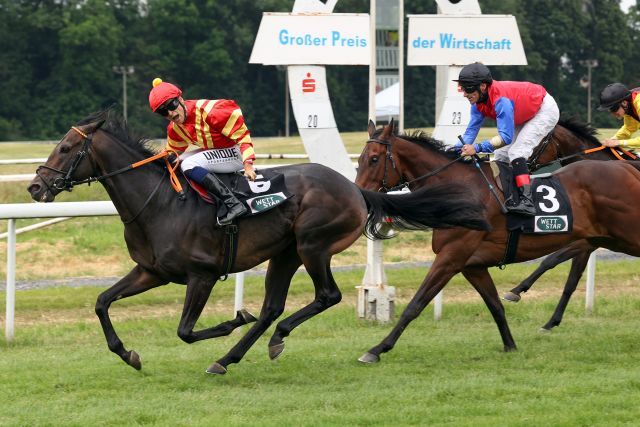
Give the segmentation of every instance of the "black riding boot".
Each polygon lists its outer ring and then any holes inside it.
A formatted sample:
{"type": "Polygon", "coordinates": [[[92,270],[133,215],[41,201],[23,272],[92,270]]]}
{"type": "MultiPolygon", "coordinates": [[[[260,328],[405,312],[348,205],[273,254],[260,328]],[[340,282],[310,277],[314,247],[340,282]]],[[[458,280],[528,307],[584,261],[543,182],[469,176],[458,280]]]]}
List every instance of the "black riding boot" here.
{"type": "Polygon", "coordinates": [[[227,208],[227,214],[223,217],[218,219],[218,223],[221,225],[227,225],[231,223],[233,219],[246,213],[247,209],[219,179],[215,174],[209,173],[204,178],[201,183],[205,189],[212,193],[223,201],[227,208]]]}
{"type": "Polygon", "coordinates": [[[519,200],[517,204],[511,206],[507,206],[509,212],[523,215],[528,216],[535,216],[536,212],[535,206],[533,202],[533,198],[530,184],[526,184],[519,188],[518,186],[519,200]]]}

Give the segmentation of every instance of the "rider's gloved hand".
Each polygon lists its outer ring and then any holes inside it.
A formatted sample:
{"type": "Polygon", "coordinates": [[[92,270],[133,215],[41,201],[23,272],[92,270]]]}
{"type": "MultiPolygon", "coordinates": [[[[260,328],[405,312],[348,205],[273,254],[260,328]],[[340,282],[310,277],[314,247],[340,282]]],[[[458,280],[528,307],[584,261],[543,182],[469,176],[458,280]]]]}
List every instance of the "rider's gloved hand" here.
{"type": "Polygon", "coordinates": [[[454,153],[460,154],[463,146],[463,143],[459,141],[457,141],[452,147],[450,150],[456,152],[454,153]]]}

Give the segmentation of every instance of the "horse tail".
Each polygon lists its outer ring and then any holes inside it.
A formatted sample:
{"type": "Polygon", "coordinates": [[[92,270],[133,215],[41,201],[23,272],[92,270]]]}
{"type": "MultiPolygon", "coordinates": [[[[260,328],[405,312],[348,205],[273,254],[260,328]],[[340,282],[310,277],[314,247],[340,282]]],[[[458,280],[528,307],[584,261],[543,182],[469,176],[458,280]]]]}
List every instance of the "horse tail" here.
{"type": "Polygon", "coordinates": [[[468,189],[460,185],[449,184],[422,188],[410,193],[400,194],[387,194],[360,189],[367,205],[368,215],[364,233],[368,238],[387,239],[394,236],[388,233],[388,228],[383,225],[391,223],[392,228],[398,230],[421,230],[459,227],[487,231],[491,228],[485,217],[485,206],[478,200],[470,194],[468,189]]]}

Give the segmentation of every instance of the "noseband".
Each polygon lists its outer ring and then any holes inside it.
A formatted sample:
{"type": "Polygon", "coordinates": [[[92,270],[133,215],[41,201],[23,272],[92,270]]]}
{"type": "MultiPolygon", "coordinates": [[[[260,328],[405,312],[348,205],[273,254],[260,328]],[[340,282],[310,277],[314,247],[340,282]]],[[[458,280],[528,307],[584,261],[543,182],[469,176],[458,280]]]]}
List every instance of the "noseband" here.
{"type": "Polygon", "coordinates": [[[80,150],[76,155],[69,169],[65,171],[57,169],[44,165],[39,166],[36,171],[36,174],[47,187],[50,192],[52,189],[63,191],[72,191],[73,186],[84,183],[89,183],[96,180],[95,178],[90,178],[80,181],[73,181],[72,176],[79,166],[82,161],[88,154],[92,140],[90,135],[85,133],[77,127],[73,126],[71,129],[73,130],[83,137],[83,144],[80,150]],[[41,174],[41,169],[45,169],[60,174],[60,176],[54,179],[52,184],[50,186],[41,174]]]}

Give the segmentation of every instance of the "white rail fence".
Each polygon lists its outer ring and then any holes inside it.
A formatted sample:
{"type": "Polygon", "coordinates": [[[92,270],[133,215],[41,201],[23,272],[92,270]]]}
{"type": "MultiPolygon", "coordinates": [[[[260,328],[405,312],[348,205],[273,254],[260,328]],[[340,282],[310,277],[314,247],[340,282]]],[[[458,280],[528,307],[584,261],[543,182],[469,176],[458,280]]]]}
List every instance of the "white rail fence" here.
{"type": "MultiPolygon", "coordinates": [[[[0,236],[7,239],[6,307],[6,314],[5,337],[8,342],[13,341],[15,326],[15,301],[16,243],[16,235],[23,232],[39,228],[73,217],[102,216],[112,216],[118,214],[112,201],[95,201],[91,202],[34,203],[0,204],[0,219],[8,219],[8,230],[0,236]],[[35,218],[52,218],[56,219],[36,224],[16,230],[16,219],[35,218]]],[[[236,282],[234,304],[234,313],[242,308],[243,302],[244,272],[235,274],[236,282]]]]}

